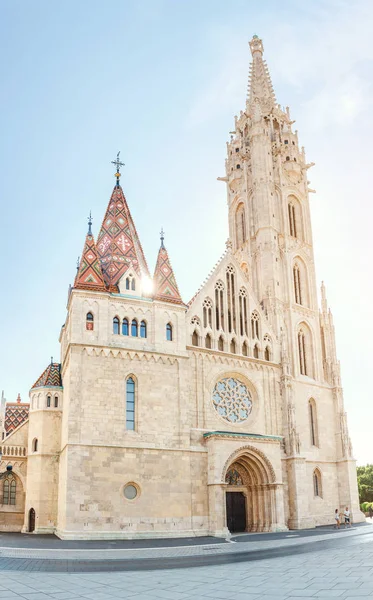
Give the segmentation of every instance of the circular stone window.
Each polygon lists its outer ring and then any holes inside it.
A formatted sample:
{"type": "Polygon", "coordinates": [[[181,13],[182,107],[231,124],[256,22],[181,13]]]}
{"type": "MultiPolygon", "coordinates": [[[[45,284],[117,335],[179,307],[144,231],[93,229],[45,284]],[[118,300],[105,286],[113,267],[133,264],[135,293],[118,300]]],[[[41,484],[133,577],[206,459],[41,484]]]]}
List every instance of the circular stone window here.
{"type": "Polygon", "coordinates": [[[123,492],[126,499],[130,500],[134,500],[138,495],[138,490],[136,486],[132,484],[129,484],[125,485],[123,492]]]}
{"type": "Polygon", "coordinates": [[[222,379],[216,383],[212,398],[214,407],[217,412],[223,419],[229,423],[240,423],[246,420],[252,411],[252,397],[246,385],[236,378],[231,377],[222,379]]]}

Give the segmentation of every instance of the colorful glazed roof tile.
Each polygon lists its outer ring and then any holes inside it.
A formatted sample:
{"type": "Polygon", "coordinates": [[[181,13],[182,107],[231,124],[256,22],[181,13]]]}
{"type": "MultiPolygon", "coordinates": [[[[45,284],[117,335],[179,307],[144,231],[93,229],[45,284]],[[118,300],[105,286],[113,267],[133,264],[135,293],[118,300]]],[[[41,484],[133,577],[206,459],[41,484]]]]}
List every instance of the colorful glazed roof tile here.
{"type": "Polygon", "coordinates": [[[114,187],[98,238],[97,243],[97,248],[101,263],[101,267],[105,283],[110,291],[117,291],[117,287],[120,280],[130,268],[140,276],[144,275],[149,276],[149,271],[137,232],[133,221],[121,186],[119,184],[114,187]]]}
{"type": "Polygon", "coordinates": [[[31,389],[42,387],[63,387],[62,383],[61,372],[61,366],[59,363],[55,363],[51,362],[34,384],[31,389]]]}
{"type": "Polygon", "coordinates": [[[87,289],[99,291],[106,291],[106,288],[100,264],[100,261],[93,235],[89,232],[86,237],[84,249],[75,280],[74,288],[87,289]]]}
{"type": "Polygon", "coordinates": [[[18,394],[17,401],[12,403],[7,402],[5,409],[4,427],[5,429],[6,435],[8,435],[20,425],[28,419],[29,413],[29,403],[22,403],[21,401],[20,394],[18,394]]]}
{"type": "Polygon", "coordinates": [[[154,298],[160,300],[179,304],[183,304],[183,302],[179,292],[175,277],[167,251],[163,244],[163,237],[159,251],[153,279],[154,283],[154,298]]]}

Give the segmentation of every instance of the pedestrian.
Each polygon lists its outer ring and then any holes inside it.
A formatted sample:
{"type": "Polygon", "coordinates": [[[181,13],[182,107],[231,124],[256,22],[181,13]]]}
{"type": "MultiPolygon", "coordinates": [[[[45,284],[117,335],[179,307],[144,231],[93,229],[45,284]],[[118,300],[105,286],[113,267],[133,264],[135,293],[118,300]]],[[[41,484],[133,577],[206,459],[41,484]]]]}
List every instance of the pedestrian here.
{"type": "Polygon", "coordinates": [[[340,529],[340,517],[339,510],[337,509],[335,509],[335,513],[334,516],[336,524],[335,524],[334,528],[339,529],[340,529]]]}
{"type": "Polygon", "coordinates": [[[344,519],[345,529],[347,526],[351,527],[350,510],[349,512],[347,505],[346,508],[344,512],[344,519]]]}
{"type": "Polygon", "coordinates": [[[373,509],[371,505],[369,508],[369,518],[371,518],[372,520],[373,514],[373,509]]]}

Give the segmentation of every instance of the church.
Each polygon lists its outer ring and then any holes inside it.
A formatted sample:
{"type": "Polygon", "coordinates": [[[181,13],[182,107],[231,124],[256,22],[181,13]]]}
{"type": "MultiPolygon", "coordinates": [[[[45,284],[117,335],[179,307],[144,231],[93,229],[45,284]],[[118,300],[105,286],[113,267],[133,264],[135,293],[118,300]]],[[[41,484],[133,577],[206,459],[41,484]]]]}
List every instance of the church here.
{"type": "Polygon", "coordinates": [[[0,530],[55,534],[63,539],[111,539],[147,537],[224,536],[240,531],[263,532],[308,528],[332,523],[335,509],[350,507],[353,523],[365,520],[359,508],[355,463],[348,431],[332,317],[322,283],[320,308],[318,302],[312,238],[307,161],[289,112],[277,103],[260,39],[255,35],[249,43],[252,56],[246,105],[235,120],[234,131],[227,145],[224,180],[227,190],[229,236],[224,253],[189,303],[182,299],[172,265],[172,253],[162,234],[155,271],[152,277],[120,180],[119,154],[115,162],[116,180],[96,241],[89,226],[73,286],[69,290],[66,320],[60,332],[60,363],[51,362],[31,387],[29,409],[21,422],[15,421],[0,443],[0,530]]]}

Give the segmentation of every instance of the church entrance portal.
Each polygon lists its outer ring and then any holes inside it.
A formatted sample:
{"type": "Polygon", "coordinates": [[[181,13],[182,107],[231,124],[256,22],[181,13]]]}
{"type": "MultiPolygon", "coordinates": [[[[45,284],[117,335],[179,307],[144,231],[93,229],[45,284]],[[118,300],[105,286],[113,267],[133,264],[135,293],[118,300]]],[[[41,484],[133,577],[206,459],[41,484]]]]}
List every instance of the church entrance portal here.
{"type": "Polygon", "coordinates": [[[35,511],[32,507],[29,511],[29,525],[28,530],[30,533],[34,531],[35,529],[35,511]]]}
{"type": "Polygon", "coordinates": [[[246,531],[246,498],[242,492],[227,492],[226,497],[227,526],[230,532],[242,532],[246,531]]]}
{"type": "Polygon", "coordinates": [[[273,525],[276,521],[276,488],[274,472],[269,462],[263,454],[258,451],[243,451],[241,455],[235,456],[234,460],[228,468],[225,475],[226,491],[226,524],[230,532],[250,531],[255,532],[271,531],[273,525]]]}

